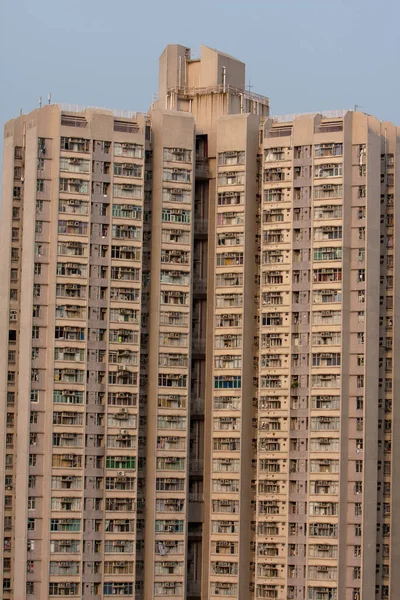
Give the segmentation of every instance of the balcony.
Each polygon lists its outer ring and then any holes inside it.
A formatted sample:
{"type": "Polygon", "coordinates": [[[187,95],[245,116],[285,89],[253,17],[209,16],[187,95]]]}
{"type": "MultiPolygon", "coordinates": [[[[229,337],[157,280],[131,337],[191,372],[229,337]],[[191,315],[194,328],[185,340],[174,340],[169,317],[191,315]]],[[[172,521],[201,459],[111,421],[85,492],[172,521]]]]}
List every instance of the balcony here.
{"type": "Polygon", "coordinates": [[[202,416],[204,416],[204,399],[202,398],[196,397],[192,397],[191,400],[190,407],[191,411],[191,415],[202,416]]]}
{"type": "Polygon", "coordinates": [[[192,340],[192,353],[195,357],[199,355],[202,356],[205,354],[205,339],[196,339],[192,340]]]}
{"type": "Polygon", "coordinates": [[[195,475],[199,476],[203,474],[203,466],[204,462],[203,459],[191,459],[190,457],[189,463],[189,467],[190,475],[195,475]]]}
{"type": "Polygon", "coordinates": [[[196,179],[210,179],[211,177],[211,171],[209,167],[209,165],[208,158],[204,157],[196,157],[195,170],[196,168],[195,173],[196,179]]]}
{"type": "Polygon", "coordinates": [[[196,299],[204,299],[206,298],[207,290],[207,284],[206,279],[196,279],[195,277],[193,284],[193,294],[196,299]]]}
{"type": "Polygon", "coordinates": [[[201,593],[201,582],[199,581],[187,581],[187,597],[200,597],[201,593]]]}
{"type": "Polygon", "coordinates": [[[195,218],[194,223],[194,235],[197,237],[207,237],[208,233],[208,220],[206,219],[199,218],[195,218]]]}

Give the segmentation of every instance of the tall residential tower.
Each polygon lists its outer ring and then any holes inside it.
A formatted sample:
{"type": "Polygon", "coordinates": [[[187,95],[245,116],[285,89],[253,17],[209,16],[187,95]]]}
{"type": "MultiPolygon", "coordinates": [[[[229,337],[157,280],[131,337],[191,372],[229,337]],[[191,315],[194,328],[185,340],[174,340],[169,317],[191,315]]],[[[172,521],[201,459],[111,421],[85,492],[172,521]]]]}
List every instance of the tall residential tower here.
{"type": "Polygon", "coordinates": [[[4,442],[0,449],[0,517],[2,576],[1,599],[42,600],[64,596],[86,600],[102,600],[115,595],[146,600],[172,596],[178,600],[250,599],[303,600],[395,600],[400,583],[400,525],[390,518],[400,509],[400,456],[400,421],[395,400],[400,369],[400,285],[395,237],[399,237],[400,132],[395,126],[359,112],[348,111],[269,118],[269,99],[245,90],[245,64],[223,53],[202,46],[201,59],[192,59],[189,48],[171,44],[160,57],[159,96],[147,114],[49,104],[5,125],[0,265],[0,429],[4,442]]]}

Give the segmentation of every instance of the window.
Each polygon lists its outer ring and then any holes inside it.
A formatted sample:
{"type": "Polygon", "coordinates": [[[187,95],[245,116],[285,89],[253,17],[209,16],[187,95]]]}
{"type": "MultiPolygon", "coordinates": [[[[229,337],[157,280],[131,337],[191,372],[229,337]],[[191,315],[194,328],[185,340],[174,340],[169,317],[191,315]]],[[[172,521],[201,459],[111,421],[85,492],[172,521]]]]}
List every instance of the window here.
{"type": "Polygon", "coordinates": [[[342,165],[340,162],[335,164],[322,164],[315,166],[314,175],[315,178],[324,178],[337,177],[342,175],[342,165]]]}
{"type": "Polygon", "coordinates": [[[314,261],[325,261],[340,260],[342,257],[342,247],[327,247],[325,248],[320,248],[314,249],[314,261]]]}
{"type": "Polygon", "coordinates": [[[70,179],[60,178],[59,185],[59,191],[62,193],[70,193],[89,194],[89,183],[87,180],[75,179],[70,179]]]}
{"type": "MultiPolygon", "coordinates": [[[[358,188],[357,193],[358,199],[365,198],[366,196],[366,186],[364,185],[359,185],[358,188]]],[[[365,208],[360,208],[359,211],[361,210],[363,214],[363,216],[360,216],[358,217],[359,219],[364,218],[365,214],[365,208]]]]}
{"type": "Polygon", "coordinates": [[[132,143],[114,143],[114,156],[118,156],[134,158],[143,158],[143,146],[138,144],[132,143]]]}
{"type": "MultiPolygon", "coordinates": [[[[218,175],[218,184],[221,186],[240,185],[244,184],[245,180],[245,171],[227,171],[225,172],[220,172],[218,175]]],[[[281,176],[282,174],[284,179],[284,175],[279,168],[279,170],[272,169],[264,172],[267,173],[270,171],[279,171],[281,176]]]]}
{"type": "MultiPolygon", "coordinates": [[[[362,483],[361,481],[357,481],[356,483],[355,481],[354,490],[355,494],[357,494],[357,495],[362,493],[362,483]]],[[[357,447],[358,449],[358,444],[357,447]]]]}
{"type": "Polygon", "coordinates": [[[19,248],[13,248],[12,246],[11,251],[11,260],[14,261],[18,261],[19,259],[19,248]]]}
{"type": "MultiPolygon", "coordinates": [[[[218,165],[237,165],[245,163],[245,151],[227,151],[225,152],[218,153],[218,165]]],[[[276,150],[276,154],[280,154],[281,150],[279,149],[272,149],[265,151],[265,160],[279,160],[279,158],[267,158],[268,151],[270,154],[274,154],[274,150],[276,150]]]]}
{"type": "Polygon", "coordinates": [[[134,198],[138,199],[142,198],[143,193],[143,189],[141,185],[127,184],[113,184],[113,196],[123,198],[134,198]]]}
{"type": "Polygon", "coordinates": [[[89,173],[90,168],[89,165],[89,160],[77,158],[68,158],[62,156],[60,159],[60,171],[74,172],[79,173],[89,173]]]}
{"type": "Polygon", "coordinates": [[[190,149],[178,148],[163,148],[163,157],[164,161],[175,162],[191,162],[191,158],[192,152],[190,149]]]}
{"type": "Polygon", "coordinates": [[[323,143],[321,144],[316,144],[314,147],[315,157],[320,158],[330,156],[341,156],[343,153],[343,143],[323,143]]]}
{"type": "Polygon", "coordinates": [[[26,594],[29,595],[33,595],[35,592],[35,583],[33,582],[26,582],[26,594]]]}
{"type": "Polygon", "coordinates": [[[241,388],[241,376],[215,376],[214,379],[214,389],[237,389],[241,388]]]}

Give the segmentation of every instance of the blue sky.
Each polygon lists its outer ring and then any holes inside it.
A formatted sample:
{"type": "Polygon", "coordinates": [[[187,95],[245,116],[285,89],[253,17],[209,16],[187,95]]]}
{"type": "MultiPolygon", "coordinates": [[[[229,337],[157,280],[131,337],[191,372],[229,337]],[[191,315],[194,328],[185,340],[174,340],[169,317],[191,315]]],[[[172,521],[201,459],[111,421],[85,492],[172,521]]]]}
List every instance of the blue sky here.
{"type": "Polygon", "coordinates": [[[158,57],[167,43],[180,43],[198,51],[203,43],[236,56],[247,64],[247,81],[251,80],[252,90],[270,96],[272,114],[313,111],[361,106],[363,111],[400,124],[400,85],[399,70],[400,48],[400,2],[393,0],[204,0],[186,2],[173,0],[120,0],[116,2],[101,0],[2,0],[0,10],[0,124],[17,115],[21,107],[25,113],[37,106],[39,95],[45,99],[50,91],[54,101],[146,111],[157,88],[158,57]]]}

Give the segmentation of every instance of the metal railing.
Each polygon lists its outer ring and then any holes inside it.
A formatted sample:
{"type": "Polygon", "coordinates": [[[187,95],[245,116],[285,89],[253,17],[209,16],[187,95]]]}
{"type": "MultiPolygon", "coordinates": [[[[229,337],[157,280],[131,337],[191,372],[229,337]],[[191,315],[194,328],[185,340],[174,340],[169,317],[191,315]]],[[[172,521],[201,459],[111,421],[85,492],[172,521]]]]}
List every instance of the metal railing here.
{"type": "Polygon", "coordinates": [[[200,503],[204,501],[204,494],[199,492],[192,492],[194,493],[189,493],[189,502],[195,502],[200,503]]]}
{"type": "Polygon", "coordinates": [[[188,581],[187,584],[187,595],[196,596],[200,596],[201,592],[201,583],[198,581],[188,581]]]}
{"type": "Polygon", "coordinates": [[[200,414],[204,413],[204,399],[196,397],[192,397],[190,403],[191,412],[194,414],[200,414]]]}
{"type": "Polygon", "coordinates": [[[115,117],[131,119],[137,119],[138,115],[143,114],[135,111],[126,110],[122,109],[113,109],[104,107],[92,106],[88,106],[76,104],[72,104],[64,103],[57,102],[56,105],[59,106],[60,110],[66,112],[78,113],[83,112],[89,109],[99,110],[106,111],[110,113],[115,117]]]}
{"type": "Polygon", "coordinates": [[[189,457],[189,471],[193,473],[201,473],[203,470],[203,466],[204,462],[203,459],[190,459],[189,457]]]}
{"type": "Polygon", "coordinates": [[[199,353],[204,354],[205,352],[205,339],[194,339],[192,343],[192,348],[194,353],[197,354],[199,353]]]}
{"type": "Polygon", "coordinates": [[[199,293],[204,293],[204,295],[207,291],[207,283],[206,279],[195,279],[193,283],[193,292],[198,294],[199,293]]]}
{"type": "Polygon", "coordinates": [[[298,117],[310,115],[309,116],[320,114],[326,118],[343,118],[350,109],[339,109],[337,110],[330,110],[318,112],[318,111],[306,113],[297,113],[282,115],[275,116],[271,116],[272,122],[283,123],[288,123],[294,121],[298,117]]]}
{"type": "Polygon", "coordinates": [[[233,95],[242,96],[246,99],[262,103],[263,104],[269,106],[269,98],[265,96],[228,84],[219,84],[215,86],[203,87],[197,87],[175,86],[168,89],[168,94],[178,94],[187,96],[208,95],[218,93],[228,93],[233,95]]]}
{"type": "Polygon", "coordinates": [[[206,219],[200,219],[195,218],[194,225],[194,232],[200,234],[207,234],[208,232],[208,220],[206,219]]]}

